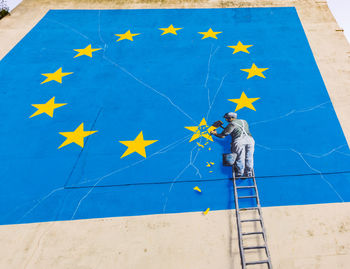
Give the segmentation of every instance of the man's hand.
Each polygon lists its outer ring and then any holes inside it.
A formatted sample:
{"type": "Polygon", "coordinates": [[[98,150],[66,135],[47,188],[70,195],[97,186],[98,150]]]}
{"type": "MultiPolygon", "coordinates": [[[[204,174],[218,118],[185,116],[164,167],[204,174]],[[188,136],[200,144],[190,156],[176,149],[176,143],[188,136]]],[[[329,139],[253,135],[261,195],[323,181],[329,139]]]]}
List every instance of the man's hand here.
{"type": "Polygon", "coordinates": [[[212,130],[211,132],[210,130],[210,134],[217,135],[217,131],[216,130],[212,130]]]}
{"type": "Polygon", "coordinates": [[[211,132],[210,130],[210,134],[214,135],[219,138],[224,138],[225,136],[226,135],[218,134],[216,130],[212,130],[211,132]]]}

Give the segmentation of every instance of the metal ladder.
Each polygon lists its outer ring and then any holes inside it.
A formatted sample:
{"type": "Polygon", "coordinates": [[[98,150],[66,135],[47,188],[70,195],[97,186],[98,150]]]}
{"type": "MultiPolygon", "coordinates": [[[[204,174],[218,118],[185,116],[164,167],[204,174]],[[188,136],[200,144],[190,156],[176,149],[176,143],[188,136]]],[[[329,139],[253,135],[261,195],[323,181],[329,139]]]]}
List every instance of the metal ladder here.
{"type": "Polygon", "coordinates": [[[252,177],[240,178],[236,179],[234,169],[233,170],[233,178],[234,196],[236,211],[237,228],[238,232],[239,245],[242,269],[248,268],[246,267],[251,265],[266,264],[268,269],[272,269],[271,259],[269,251],[267,244],[267,240],[263,218],[262,213],[255,176],[254,171],[252,177]],[[266,259],[262,259],[253,261],[246,261],[245,252],[248,250],[260,250],[265,249],[266,259]],[[263,239],[264,244],[260,245],[252,246],[243,246],[243,238],[250,235],[261,235],[263,239]],[[260,223],[261,230],[252,232],[242,232],[242,223],[250,223],[260,223]],[[241,220],[241,212],[248,211],[257,211],[258,218],[247,219],[241,220]],[[239,200],[244,200],[253,199],[255,206],[251,207],[247,207],[239,208],[239,200]],[[251,195],[239,196],[239,190],[244,190],[250,190],[254,193],[251,195]],[[237,186],[237,181],[245,182],[249,185],[237,186]]]}

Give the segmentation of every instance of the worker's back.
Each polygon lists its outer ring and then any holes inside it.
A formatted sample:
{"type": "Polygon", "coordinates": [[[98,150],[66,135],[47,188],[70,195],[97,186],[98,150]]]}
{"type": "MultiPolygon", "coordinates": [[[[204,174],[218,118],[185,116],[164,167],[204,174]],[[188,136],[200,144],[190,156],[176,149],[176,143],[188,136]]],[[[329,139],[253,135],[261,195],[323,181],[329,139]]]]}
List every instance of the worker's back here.
{"type": "Polygon", "coordinates": [[[239,138],[243,137],[247,135],[252,136],[249,129],[249,125],[248,125],[247,121],[240,119],[233,119],[235,120],[231,121],[225,129],[225,131],[229,131],[232,138],[232,142],[239,138]]]}

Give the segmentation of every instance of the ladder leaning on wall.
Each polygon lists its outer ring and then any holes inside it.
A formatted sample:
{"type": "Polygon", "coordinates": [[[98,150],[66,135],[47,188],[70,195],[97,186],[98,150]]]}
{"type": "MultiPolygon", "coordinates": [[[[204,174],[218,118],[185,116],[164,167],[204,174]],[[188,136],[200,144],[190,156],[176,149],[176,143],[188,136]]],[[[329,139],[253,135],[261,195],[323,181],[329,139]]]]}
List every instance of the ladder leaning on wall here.
{"type": "Polygon", "coordinates": [[[271,259],[268,247],[266,234],[259,197],[258,190],[255,178],[255,174],[254,171],[252,177],[240,178],[236,178],[234,168],[232,181],[233,179],[234,196],[236,211],[236,215],[238,235],[240,253],[242,268],[245,269],[251,265],[266,264],[268,269],[272,269],[271,259]],[[244,245],[244,240],[253,235],[260,237],[258,241],[262,241],[262,244],[244,245]],[[256,230],[247,232],[242,231],[244,224],[254,224],[256,230]],[[248,251],[255,252],[255,257],[260,256],[251,261],[247,261],[246,257],[248,251]],[[242,218],[242,214],[246,212],[251,212],[256,216],[248,218],[242,218]],[[246,206],[240,208],[240,201],[244,201],[246,206]],[[260,252],[263,251],[263,255],[257,255],[257,252],[260,252]],[[249,194],[240,195],[244,192],[249,194]]]}

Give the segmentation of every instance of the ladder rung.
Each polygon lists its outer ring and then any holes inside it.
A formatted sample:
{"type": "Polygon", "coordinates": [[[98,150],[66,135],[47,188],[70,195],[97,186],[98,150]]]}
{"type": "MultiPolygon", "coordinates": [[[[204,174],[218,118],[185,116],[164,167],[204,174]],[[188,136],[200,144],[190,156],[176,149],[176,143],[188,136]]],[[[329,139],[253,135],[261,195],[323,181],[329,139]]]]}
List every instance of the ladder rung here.
{"type": "Polygon", "coordinates": [[[257,196],[241,196],[236,198],[240,199],[251,198],[257,198],[257,196]]]}
{"type": "Polygon", "coordinates": [[[250,207],[248,208],[240,208],[239,211],[252,210],[256,210],[257,209],[258,211],[259,207],[250,207]]]}
{"type": "Polygon", "coordinates": [[[242,235],[250,235],[259,234],[263,234],[263,232],[249,232],[247,233],[242,233],[242,235]]]}
{"type": "Polygon", "coordinates": [[[255,249],[259,249],[266,248],[266,246],[251,246],[249,247],[243,247],[244,250],[255,249]]]}
{"type": "Polygon", "coordinates": [[[254,184],[253,186],[241,186],[235,187],[238,189],[251,188],[255,188],[254,184]]]}
{"type": "Polygon", "coordinates": [[[249,219],[245,220],[241,220],[241,222],[248,222],[261,221],[261,219],[249,219]]]}
{"type": "Polygon", "coordinates": [[[241,179],[248,179],[253,178],[251,179],[255,178],[252,176],[241,176],[239,177],[235,177],[236,180],[241,179]]]}
{"type": "Polygon", "coordinates": [[[246,265],[250,265],[261,264],[269,263],[269,261],[267,260],[262,260],[260,261],[246,262],[246,265]]]}

